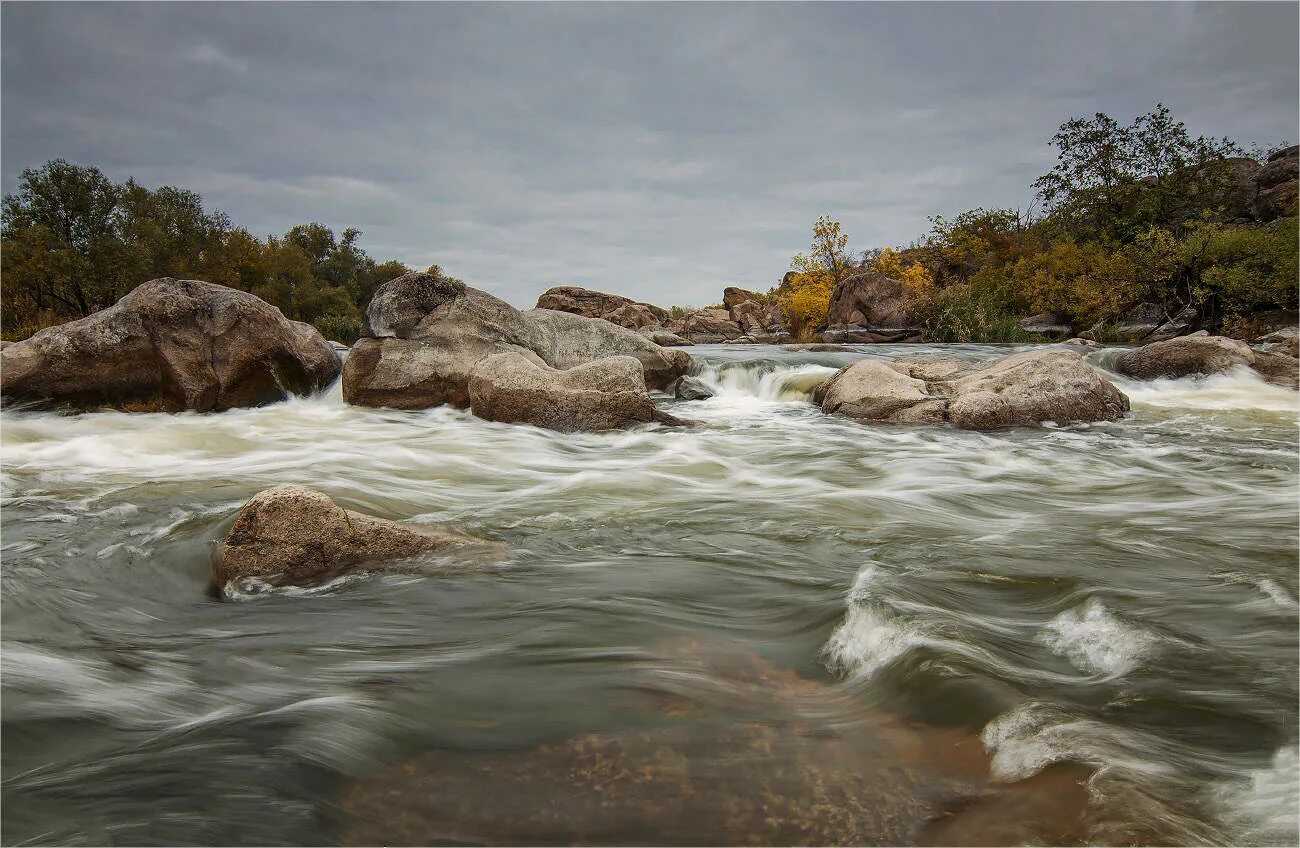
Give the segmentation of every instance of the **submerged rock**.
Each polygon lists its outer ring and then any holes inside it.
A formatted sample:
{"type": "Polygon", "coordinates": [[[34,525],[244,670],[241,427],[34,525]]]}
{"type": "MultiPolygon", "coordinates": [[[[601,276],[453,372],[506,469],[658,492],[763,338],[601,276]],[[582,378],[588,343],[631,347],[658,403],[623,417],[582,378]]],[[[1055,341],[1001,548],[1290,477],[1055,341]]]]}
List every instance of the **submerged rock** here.
{"type": "Polygon", "coordinates": [[[506,550],[504,545],[447,530],[407,525],[343,509],[325,494],[304,487],[288,486],[260,492],[242,508],[220,549],[213,566],[213,583],[219,590],[235,579],[254,578],[270,585],[314,586],[351,571],[392,567],[404,561],[429,553],[455,553],[479,561],[500,558],[506,550]]]}
{"type": "Polygon", "coordinates": [[[0,392],[7,397],[88,409],[102,406],[151,411],[209,411],[260,405],[321,389],[340,375],[341,359],[333,347],[310,325],[286,319],[278,309],[248,293],[204,281],[160,278],[139,285],[114,305],[83,318],[40,331],[27,340],[5,346],[0,356],[0,392]]]}
{"type": "Polygon", "coordinates": [[[1243,341],[1220,336],[1193,335],[1152,343],[1126,352],[1117,359],[1115,369],[1126,376],[1141,379],[1175,378],[1198,374],[1206,375],[1222,373],[1238,368],[1250,367],[1270,382],[1293,388],[1297,385],[1297,359],[1282,353],[1256,351],[1243,341]]]}
{"type": "Polygon", "coordinates": [[[946,421],[965,429],[985,430],[1014,425],[1030,426],[1049,420],[1060,423],[1117,420],[1129,409],[1128,398],[1074,352],[1056,349],[1020,352],[977,368],[947,357],[925,357],[894,360],[864,360],[847,365],[814,393],[814,400],[828,413],[836,413],[873,423],[900,424],[938,424],[946,421]]]}
{"type": "Polygon", "coordinates": [[[646,386],[663,388],[687,371],[691,359],[685,352],[662,348],[639,333],[602,320],[541,308],[522,313],[499,299],[452,279],[414,272],[384,283],[370,303],[362,338],[354,346],[343,369],[343,399],[357,405],[418,409],[447,404],[463,408],[470,406],[469,383],[474,367],[482,360],[497,353],[516,352],[557,369],[566,369],[610,356],[633,356],[641,365],[646,386]]]}
{"type": "Polygon", "coordinates": [[[742,655],[724,663],[662,658],[637,688],[651,698],[646,715],[629,728],[575,734],[521,750],[468,752],[438,749],[398,763],[348,786],[339,804],[347,817],[341,844],[505,844],[778,845],[1075,844],[1084,837],[1088,768],[1058,763],[1029,780],[1002,786],[988,779],[988,756],[970,731],[919,726],[859,706],[846,693],[742,655]]]}
{"type": "Polygon", "coordinates": [[[550,367],[536,358],[515,351],[486,357],[475,366],[469,385],[471,411],[480,418],[506,423],[523,423],[563,432],[611,430],[652,422],[676,424],[678,420],[656,408],[645,387],[640,362],[629,356],[607,357],[561,370],[550,367]]]}

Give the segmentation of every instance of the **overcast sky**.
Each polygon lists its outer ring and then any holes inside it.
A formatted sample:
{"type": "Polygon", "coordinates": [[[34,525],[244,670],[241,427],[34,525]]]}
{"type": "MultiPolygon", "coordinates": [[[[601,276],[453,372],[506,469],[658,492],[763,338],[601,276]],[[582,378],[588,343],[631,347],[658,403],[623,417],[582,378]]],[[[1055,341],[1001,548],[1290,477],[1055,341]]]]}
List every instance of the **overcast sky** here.
{"type": "Polygon", "coordinates": [[[433,263],[522,307],[552,284],[579,284],[670,305],[714,303],[727,283],[765,290],[779,278],[821,212],[841,220],[855,248],[908,243],[927,229],[926,217],[978,207],[1025,207],[1033,196],[1028,186],[1054,159],[1048,140],[1063,119],[1103,111],[1126,122],[1163,100],[1193,131],[1268,146],[1297,136],[1297,3],[1204,4],[516,4],[94,4],[5,2],[1,10],[3,191],[12,191],[20,171],[57,157],[101,167],[111,178],[188,187],[260,236],[306,221],[361,228],[366,250],[422,268],[433,263]]]}

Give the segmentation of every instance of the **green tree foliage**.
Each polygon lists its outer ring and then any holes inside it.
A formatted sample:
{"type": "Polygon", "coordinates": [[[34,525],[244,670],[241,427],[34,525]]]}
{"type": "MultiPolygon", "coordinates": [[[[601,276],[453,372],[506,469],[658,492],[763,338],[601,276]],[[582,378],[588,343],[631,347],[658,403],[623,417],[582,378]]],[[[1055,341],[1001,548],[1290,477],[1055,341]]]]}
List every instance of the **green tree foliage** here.
{"type": "Polygon", "coordinates": [[[915,262],[927,268],[935,285],[917,290],[913,310],[935,338],[953,341],[1014,341],[1024,337],[1014,326],[1018,316],[1053,311],[1083,327],[1114,319],[1140,302],[1156,302],[1171,314],[1191,304],[1210,326],[1244,325],[1247,313],[1297,307],[1297,231],[1295,214],[1264,224],[1243,222],[1240,169],[1251,166],[1233,141],[1191,136],[1162,104],[1126,126],[1103,114],[1064,122],[1052,141],[1059,153],[1055,167],[1033,183],[1045,211],[1037,220],[1018,211],[975,209],[952,218],[932,217],[930,233],[918,243],[897,252],[903,267],[915,262]]]}
{"type": "Polygon", "coordinates": [[[1063,123],[1051,141],[1058,151],[1057,165],[1033,184],[1058,228],[1072,237],[1125,244],[1149,227],[1178,228],[1207,210],[1219,213],[1231,205],[1236,187],[1233,159],[1243,155],[1241,148],[1229,139],[1192,138],[1183,123],[1175,120],[1167,107],[1159,103],[1154,110],[1124,127],[1109,116],[1098,112],[1091,120],[1078,118],[1063,123]]]}
{"type": "Polygon", "coordinates": [[[362,311],[379,285],[410,270],[396,260],[377,264],[357,243],[361,231],[349,227],[339,236],[319,222],[293,226],[282,237],[268,236],[263,242],[243,228],[234,228],[224,213],[205,211],[201,197],[192,191],[166,186],[151,190],[131,180],[115,185],[96,168],[54,159],[39,169],[24,170],[15,193],[4,198],[0,221],[0,272],[3,276],[0,316],[4,338],[23,338],[41,327],[83,316],[112,304],[142,281],[164,276],[203,279],[248,291],[279,307],[288,318],[312,323],[330,338],[351,342],[360,332],[362,311]]]}

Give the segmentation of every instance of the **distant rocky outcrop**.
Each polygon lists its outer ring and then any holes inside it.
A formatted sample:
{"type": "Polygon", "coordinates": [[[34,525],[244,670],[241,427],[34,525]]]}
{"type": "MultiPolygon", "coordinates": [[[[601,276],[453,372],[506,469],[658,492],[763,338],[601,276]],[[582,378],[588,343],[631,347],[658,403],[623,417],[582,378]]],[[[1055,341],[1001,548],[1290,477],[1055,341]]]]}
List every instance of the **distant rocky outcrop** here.
{"type": "Polygon", "coordinates": [[[25,341],[5,345],[0,356],[0,393],[9,398],[86,409],[108,406],[129,410],[164,411],[195,410],[204,412],[265,404],[324,388],[340,374],[341,359],[331,344],[310,325],[286,319],[279,309],[246,292],[203,281],[162,278],[142,283],[115,304],[90,316],[40,331],[25,341]]]}
{"type": "Polygon", "coordinates": [[[908,310],[906,287],[904,283],[873,271],[861,271],[846,277],[834,289],[828,306],[827,325],[822,334],[823,341],[834,343],[893,343],[923,341],[925,335],[921,328],[913,326],[913,317],[908,310]]]}
{"type": "Polygon", "coordinates": [[[645,327],[661,326],[670,318],[666,310],[648,303],[634,301],[630,298],[575,286],[557,286],[549,289],[538,298],[536,308],[554,310],[591,318],[601,318],[622,327],[638,330],[645,327]]]}
{"type": "Polygon", "coordinates": [[[382,285],[367,308],[363,337],[354,345],[343,370],[344,400],[356,405],[419,409],[443,404],[471,408],[470,381],[479,362],[493,355],[514,352],[533,363],[562,371],[608,357],[629,356],[641,364],[644,386],[663,389],[688,370],[691,358],[683,352],[660,347],[640,333],[603,320],[544,308],[521,312],[498,299],[453,279],[422,273],[410,273],[382,285]]]}
{"type": "Polygon", "coordinates": [[[790,340],[784,311],[776,300],[732,285],[724,289],[722,308],[712,307],[699,310],[668,324],[666,328],[693,343],[704,344],[732,343],[739,344],[779,344],[790,340]]]}
{"type": "Polygon", "coordinates": [[[1245,342],[1224,337],[1198,334],[1149,344],[1122,354],[1116,361],[1115,369],[1121,374],[1138,379],[1175,378],[1198,374],[1205,375],[1223,373],[1238,368],[1251,368],[1267,380],[1278,385],[1295,388],[1300,380],[1300,362],[1286,352],[1254,350],[1245,342]]]}
{"type": "Polygon", "coordinates": [[[312,586],[353,571],[399,568],[414,571],[411,560],[428,554],[443,554],[479,561],[501,558],[507,549],[503,545],[448,530],[403,524],[340,508],[329,496],[306,487],[286,486],[260,492],[241,509],[219,551],[213,566],[213,583],[219,591],[235,580],[252,579],[270,585],[312,586]]]}
{"type": "Polygon", "coordinates": [[[1252,174],[1250,180],[1250,214],[1256,221],[1268,221],[1296,213],[1298,177],[1300,173],[1300,147],[1295,145],[1271,153],[1266,163],[1252,174]]]}
{"type": "Polygon", "coordinates": [[[1190,305],[1176,308],[1171,312],[1156,303],[1145,302],[1137,305],[1111,323],[1101,322],[1079,334],[1080,338],[1093,341],[1105,340],[1129,344],[1167,340],[1195,332],[1201,325],[1200,316],[1195,307],[1190,305]]]}
{"type": "Polygon", "coordinates": [[[1048,420],[1060,423],[1117,420],[1130,408],[1128,398],[1074,352],[1061,349],[1025,351],[979,367],[946,357],[922,357],[893,360],[862,360],[846,366],[814,392],[814,399],[826,412],[846,415],[865,422],[887,424],[937,424],[948,422],[965,429],[985,430],[1014,425],[1035,425],[1048,420]]]}
{"type": "Polygon", "coordinates": [[[479,361],[473,369],[469,386],[471,410],[479,418],[506,423],[523,423],[563,432],[612,430],[653,422],[680,424],[679,420],[657,409],[647,393],[640,362],[631,356],[609,356],[561,370],[550,367],[534,356],[512,351],[493,355],[479,361]]]}
{"type": "Polygon", "coordinates": [[[1066,317],[1057,313],[1044,313],[1030,316],[1019,321],[1018,326],[1024,332],[1050,340],[1058,340],[1073,337],[1075,332],[1075,327],[1066,317]]]}

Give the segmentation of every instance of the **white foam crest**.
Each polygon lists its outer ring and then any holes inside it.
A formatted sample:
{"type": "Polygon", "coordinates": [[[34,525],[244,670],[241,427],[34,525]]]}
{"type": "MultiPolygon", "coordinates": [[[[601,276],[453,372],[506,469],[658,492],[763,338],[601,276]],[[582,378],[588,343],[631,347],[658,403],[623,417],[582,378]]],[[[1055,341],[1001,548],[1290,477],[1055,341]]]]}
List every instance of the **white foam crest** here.
{"type": "Polygon", "coordinates": [[[1243,779],[1226,784],[1220,788],[1216,801],[1223,819],[1233,831],[1236,843],[1246,845],[1295,845],[1300,837],[1300,747],[1288,744],[1276,752],[1270,766],[1250,772],[1243,779]]]}
{"type": "Polygon", "coordinates": [[[1129,673],[1148,657],[1158,641],[1154,635],[1126,623],[1114,616],[1099,599],[1094,597],[1081,606],[1064,611],[1046,625],[1039,640],[1057,654],[1065,657],[1081,670],[1114,678],[1129,673]]]}
{"type": "Polygon", "coordinates": [[[1205,410],[1258,410],[1262,411],[1300,413],[1300,395],[1295,390],[1269,383],[1251,369],[1243,367],[1225,373],[1203,376],[1191,376],[1174,379],[1165,378],[1146,381],[1128,379],[1112,374],[1107,374],[1129,397],[1134,407],[1142,407],[1205,410]]]}
{"type": "Polygon", "coordinates": [[[1174,768],[1152,757],[1153,750],[1158,754],[1156,742],[1134,732],[1100,722],[1071,715],[1051,705],[1031,700],[991,720],[981,732],[981,741],[992,757],[990,768],[996,778],[1010,782],[1025,779],[1054,763],[1068,761],[1079,762],[1138,775],[1165,777],[1176,775],[1174,768]]]}
{"type": "Polygon", "coordinates": [[[816,387],[836,373],[836,369],[811,363],[796,365],[774,365],[770,363],[727,363],[718,365],[708,364],[702,365],[694,376],[715,392],[715,398],[746,397],[775,402],[809,401],[816,387]]]}

